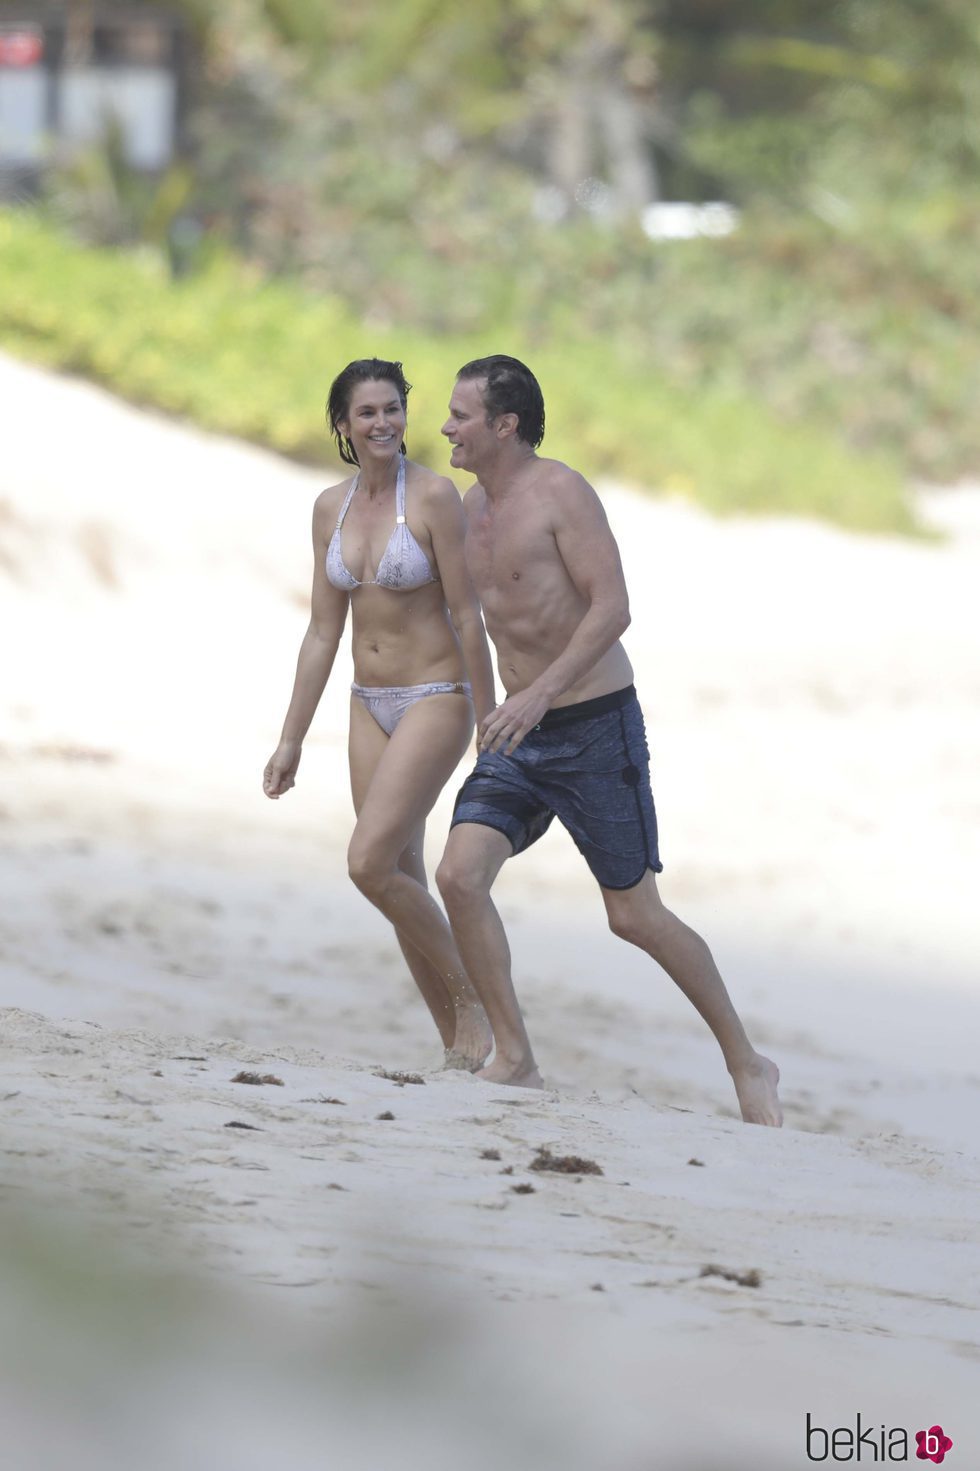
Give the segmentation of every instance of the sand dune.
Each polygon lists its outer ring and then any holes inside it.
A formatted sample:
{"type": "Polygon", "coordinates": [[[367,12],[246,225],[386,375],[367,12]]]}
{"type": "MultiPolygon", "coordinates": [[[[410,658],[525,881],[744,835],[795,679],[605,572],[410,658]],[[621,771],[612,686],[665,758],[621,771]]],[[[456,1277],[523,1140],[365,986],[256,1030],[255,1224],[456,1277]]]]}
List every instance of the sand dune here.
{"type": "MultiPolygon", "coordinates": [[[[331,1466],[498,1464],[705,1471],[806,1466],[805,1414],[822,1427],[946,1427],[957,1466],[974,1464],[978,1289],[975,1035],[980,1008],[968,884],[977,856],[979,493],[967,488],[922,499],[942,541],[856,538],[808,522],[712,520],[691,507],[601,487],[631,579],[634,623],[626,639],[651,732],[668,901],[708,937],[752,1032],[783,1067],[788,1128],[780,1134],[740,1126],[713,1041],[667,980],[604,931],[599,901],[572,845],[556,831],[503,874],[498,894],[547,1091],[502,1090],[436,1070],[439,1050],[386,925],[342,877],[351,817],[344,756],[349,656],[339,659],[288,802],[266,803],[258,781],[278,729],[305,620],[309,510],[319,475],[125,406],[92,388],[0,358],[0,615],[4,631],[0,726],[0,970],[4,999],[0,1201],[8,1315],[5,1424],[16,1467],[135,1463],[331,1466]],[[595,1160],[601,1176],[531,1170],[541,1149],[595,1160]],[[275,1075],[283,1085],[234,1083],[240,1071],[275,1075]]],[[[430,861],[448,824],[449,792],[430,821],[430,861]]]]}

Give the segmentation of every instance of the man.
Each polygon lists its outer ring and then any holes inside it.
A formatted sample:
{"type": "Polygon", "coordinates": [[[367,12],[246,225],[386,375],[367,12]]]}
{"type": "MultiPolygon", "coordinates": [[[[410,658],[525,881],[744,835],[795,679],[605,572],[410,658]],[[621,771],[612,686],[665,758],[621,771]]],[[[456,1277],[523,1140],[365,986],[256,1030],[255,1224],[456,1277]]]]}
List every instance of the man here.
{"type": "Polygon", "coordinates": [[[484,1004],[497,1043],[494,1058],[478,1075],[495,1083],[542,1086],[513,986],[507,938],[489,893],[503,862],[538,839],[556,815],[569,832],[598,881],[612,931],[645,951],[664,968],[704,1018],[722,1048],[744,1121],[773,1126],[782,1124],[776,1064],[753,1050],[705,942],[662,904],[654,875],[661,870],[643,720],[620,637],[631,622],[620,555],[596,493],[580,474],[535,452],[545,433],[542,390],[530,370],[514,358],[494,356],[467,363],[458,374],[443,432],[452,446],[451,464],[478,477],[466,496],[466,563],[480,598],[508,698],[483,721],[478,734],[479,760],[457,797],[452,827],[437,879],[465,966],[484,1004]]]}

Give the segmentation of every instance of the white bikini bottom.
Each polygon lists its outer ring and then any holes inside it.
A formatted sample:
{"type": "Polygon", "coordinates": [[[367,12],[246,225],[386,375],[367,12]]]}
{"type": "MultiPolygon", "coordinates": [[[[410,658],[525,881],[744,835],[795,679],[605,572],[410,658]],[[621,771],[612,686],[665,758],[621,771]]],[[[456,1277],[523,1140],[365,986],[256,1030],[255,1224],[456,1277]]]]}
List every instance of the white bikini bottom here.
{"type": "Polygon", "coordinates": [[[472,698],[471,685],[466,681],[425,683],[411,686],[382,687],[352,684],[351,690],[361,701],[380,727],[390,736],[410,706],[420,699],[433,694],[460,693],[472,698]]]}

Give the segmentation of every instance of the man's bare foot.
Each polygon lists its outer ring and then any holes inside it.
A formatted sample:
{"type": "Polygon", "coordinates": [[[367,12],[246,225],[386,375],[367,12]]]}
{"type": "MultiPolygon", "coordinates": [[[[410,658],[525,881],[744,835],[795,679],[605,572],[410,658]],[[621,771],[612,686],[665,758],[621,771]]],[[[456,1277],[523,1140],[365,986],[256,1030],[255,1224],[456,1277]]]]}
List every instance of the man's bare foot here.
{"type": "Polygon", "coordinates": [[[509,1061],[498,1053],[490,1064],[475,1075],[480,1079],[492,1083],[531,1088],[543,1088],[543,1083],[533,1057],[525,1057],[516,1062],[509,1061]]]}
{"type": "Polygon", "coordinates": [[[483,1007],[474,1007],[457,1010],[455,1033],[452,1046],[445,1049],[444,1068],[476,1072],[485,1062],[493,1047],[493,1033],[483,1007]]]}
{"type": "Polygon", "coordinates": [[[743,1121],[773,1127],[782,1127],[783,1115],[777,1089],[780,1076],[778,1067],[769,1059],[760,1054],[755,1054],[754,1060],[744,1067],[733,1071],[731,1075],[734,1083],[743,1121]]]}

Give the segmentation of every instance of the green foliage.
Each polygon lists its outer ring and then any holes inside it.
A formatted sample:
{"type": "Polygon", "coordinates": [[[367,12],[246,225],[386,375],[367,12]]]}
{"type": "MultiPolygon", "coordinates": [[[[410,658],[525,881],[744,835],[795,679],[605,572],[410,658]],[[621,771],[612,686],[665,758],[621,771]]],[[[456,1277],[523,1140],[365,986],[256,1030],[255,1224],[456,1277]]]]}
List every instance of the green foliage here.
{"type": "Polygon", "coordinates": [[[980,20],[972,0],[939,0],[927,6],[916,0],[844,0],[813,12],[803,3],[782,5],[783,16],[760,22],[756,7],[735,0],[696,45],[680,22],[669,29],[675,43],[672,58],[686,96],[677,110],[687,156],[735,187],[740,199],[792,199],[798,207],[808,208],[815,190],[829,190],[845,201],[908,201],[930,195],[936,187],[957,187],[970,192],[980,160],[980,139],[975,122],[980,100],[980,20]],[[774,174],[770,166],[775,155],[783,158],[784,168],[774,174]],[[763,155],[764,168],[755,174],[751,161],[763,155]]]}
{"type": "Polygon", "coordinates": [[[119,126],[111,126],[103,143],[86,148],[51,176],[46,203],[51,214],[93,243],[108,245],[125,245],[138,241],[165,250],[170,242],[172,227],[194,190],[193,174],[187,162],[174,162],[158,177],[137,174],[126,165],[119,126]]]}
{"type": "MultiPolygon", "coordinates": [[[[422,364],[433,357],[433,387],[456,357],[504,346],[547,368],[554,435],[593,474],[604,468],[731,505],[802,505],[856,524],[900,524],[899,476],[947,479],[979,472],[980,308],[973,279],[980,238],[975,182],[980,162],[980,24],[974,0],[766,0],[490,0],[465,8],[450,0],[176,0],[200,48],[190,81],[192,156],[159,185],[128,179],[115,160],[83,159],[75,177],[56,178],[52,215],[95,243],[141,243],[202,280],[153,286],[171,310],[213,329],[220,300],[239,343],[235,353],[194,345],[204,369],[149,373],[139,346],[76,345],[71,303],[54,338],[8,312],[4,329],[42,353],[76,353],[81,370],[107,376],[101,359],[116,353],[146,396],[308,456],[319,446],[302,368],[288,367],[311,322],[330,321],[322,375],[375,342],[422,364]],[[740,230],[728,240],[654,244],[639,230],[639,204],[660,188],[669,197],[730,199],[743,209],[740,230]],[[252,392],[241,343],[246,335],[275,353],[283,404],[252,392]],[[638,385],[654,435],[631,417],[638,385]],[[237,257],[256,270],[244,294],[237,257]]],[[[149,359],[170,365],[173,351],[161,310],[145,337],[149,359]]]]}
{"type": "Polygon", "coordinates": [[[513,313],[471,334],[439,335],[408,328],[368,325],[335,297],[312,295],[285,281],[267,280],[230,259],[215,258],[197,275],[172,281],[160,256],[81,247],[27,212],[0,213],[0,345],[26,356],[97,379],[126,396],[318,464],[330,459],[322,409],[330,378],[350,359],[371,355],[403,359],[414,384],[410,436],[412,454],[436,467],[447,463],[439,432],[456,367],[471,357],[502,349],[528,358],[541,378],[548,406],[548,453],[572,462],[592,478],[614,476],[688,496],[720,510],[785,510],[825,516],[852,527],[876,530],[912,529],[897,467],[879,455],[856,455],[826,430],[785,422],[723,375],[707,390],[686,388],[652,368],[650,358],[601,336],[557,334],[549,344],[531,342],[513,313]]]}

